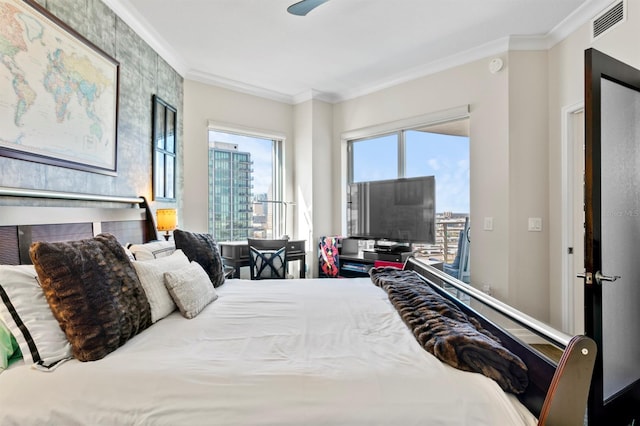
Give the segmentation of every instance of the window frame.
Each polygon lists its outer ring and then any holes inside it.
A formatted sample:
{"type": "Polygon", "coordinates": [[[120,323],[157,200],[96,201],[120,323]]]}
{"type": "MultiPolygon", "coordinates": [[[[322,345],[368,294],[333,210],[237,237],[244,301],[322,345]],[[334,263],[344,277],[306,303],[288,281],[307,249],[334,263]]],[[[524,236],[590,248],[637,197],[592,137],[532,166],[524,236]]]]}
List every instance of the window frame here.
{"type": "MultiPolygon", "coordinates": [[[[469,104],[458,107],[401,120],[363,128],[357,130],[345,132],[341,135],[342,147],[345,160],[342,165],[343,175],[341,186],[341,226],[346,236],[347,224],[348,196],[348,188],[350,184],[354,183],[353,168],[354,155],[353,150],[353,144],[370,139],[393,134],[397,135],[398,162],[396,179],[406,177],[406,132],[413,131],[424,131],[423,129],[438,125],[461,120],[471,120],[469,104]]],[[[445,254],[445,262],[450,261],[445,254]]],[[[471,210],[467,214],[471,217],[471,210]]],[[[471,140],[471,135],[466,136],[471,140]]],[[[443,250],[447,250],[446,244],[443,250]]]]}
{"type": "MultiPolygon", "coordinates": [[[[397,175],[400,171],[400,167],[405,167],[400,163],[404,163],[404,159],[400,158],[401,148],[403,153],[405,151],[400,146],[404,144],[403,137],[401,130],[395,132],[383,133],[351,140],[347,140],[348,164],[347,168],[348,174],[347,184],[354,183],[354,163],[355,159],[354,148],[354,144],[358,143],[362,143],[376,139],[383,138],[390,136],[396,135],[396,145],[398,158],[397,159],[397,175]]],[[[392,178],[401,177],[399,176],[395,176],[392,178]]]]}
{"type": "MultiPolygon", "coordinates": [[[[270,131],[260,130],[245,127],[238,125],[233,125],[209,121],[207,128],[207,144],[208,156],[213,149],[209,144],[209,136],[212,131],[245,137],[268,140],[272,142],[271,150],[272,156],[272,196],[274,200],[284,200],[284,175],[285,171],[284,164],[284,148],[286,139],[284,134],[270,131]]],[[[284,217],[283,210],[287,206],[279,203],[269,204],[272,211],[272,230],[274,237],[284,234],[283,223],[284,217]]],[[[213,170],[208,170],[208,179],[209,183],[208,200],[209,217],[208,224],[209,230],[213,235],[213,201],[211,200],[213,187],[212,176],[213,178],[213,170]]],[[[252,190],[251,197],[255,195],[252,190]]]]}
{"type": "Polygon", "coordinates": [[[353,143],[361,142],[365,140],[396,134],[398,147],[398,169],[397,178],[405,177],[406,169],[406,160],[405,131],[415,130],[443,123],[465,119],[470,119],[470,112],[469,105],[463,105],[449,109],[421,115],[405,119],[362,128],[360,129],[343,133],[341,138],[346,148],[346,181],[343,186],[345,195],[342,199],[346,200],[346,189],[348,185],[354,182],[353,177],[353,143]]]}

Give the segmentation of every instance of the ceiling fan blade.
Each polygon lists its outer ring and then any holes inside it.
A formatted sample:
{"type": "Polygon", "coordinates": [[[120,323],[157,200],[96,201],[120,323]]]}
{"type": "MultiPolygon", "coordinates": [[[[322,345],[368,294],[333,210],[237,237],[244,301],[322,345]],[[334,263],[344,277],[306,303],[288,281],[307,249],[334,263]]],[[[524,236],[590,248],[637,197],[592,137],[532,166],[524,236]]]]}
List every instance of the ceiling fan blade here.
{"type": "Polygon", "coordinates": [[[317,7],[328,1],[329,0],[302,0],[288,7],[287,10],[289,13],[300,16],[304,16],[312,10],[317,7]]]}

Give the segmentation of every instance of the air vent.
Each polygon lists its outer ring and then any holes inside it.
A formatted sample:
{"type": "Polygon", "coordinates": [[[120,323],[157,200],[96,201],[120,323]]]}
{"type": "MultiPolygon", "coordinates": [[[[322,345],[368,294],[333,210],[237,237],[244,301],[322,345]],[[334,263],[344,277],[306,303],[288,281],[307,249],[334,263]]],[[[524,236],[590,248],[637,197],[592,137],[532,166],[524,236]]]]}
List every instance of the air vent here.
{"type": "Polygon", "coordinates": [[[592,20],[592,41],[596,40],[617,26],[626,21],[626,0],[616,2],[602,12],[592,20]]]}

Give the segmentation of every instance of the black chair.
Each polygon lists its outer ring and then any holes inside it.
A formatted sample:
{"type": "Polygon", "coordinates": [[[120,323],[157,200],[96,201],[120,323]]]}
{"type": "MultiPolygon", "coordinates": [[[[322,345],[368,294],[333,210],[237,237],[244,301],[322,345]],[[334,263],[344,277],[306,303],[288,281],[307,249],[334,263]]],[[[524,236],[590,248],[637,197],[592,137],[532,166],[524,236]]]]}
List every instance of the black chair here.
{"type": "Polygon", "coordinates": [[[287,274],[286,247],[288,240],[284,239],[248,239],[250,268],[251,280],[272,279],[285,279],[287,274]]]}

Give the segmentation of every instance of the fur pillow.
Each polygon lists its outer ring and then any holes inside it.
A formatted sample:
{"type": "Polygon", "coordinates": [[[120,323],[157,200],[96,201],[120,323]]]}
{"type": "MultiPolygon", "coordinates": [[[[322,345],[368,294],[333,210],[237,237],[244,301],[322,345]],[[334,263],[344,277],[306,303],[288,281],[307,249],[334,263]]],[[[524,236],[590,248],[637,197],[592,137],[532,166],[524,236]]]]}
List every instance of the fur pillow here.
{"type": "Polygon", "coordinates": [[[181,248],[190,261],[195,261],[201,265],[209,277],[214,287],[218,287],[224,283],[225,279],[223,265],[220,253],[217,244],[210,234],[190,232],[176,229],[173,234],[177,250],[181,248]]]}
{"type": "Polygon", "coordinates": [[[54,315],[71,344],[74,357],[82,361],[98,360],[121,346],[128,340],[151,324],[150,306],[135,271],[124,250],[113,235],[101,234],[92,239],[57,243],[37,242],[31,245],[30,254],[48,303],[54,315]]]}

